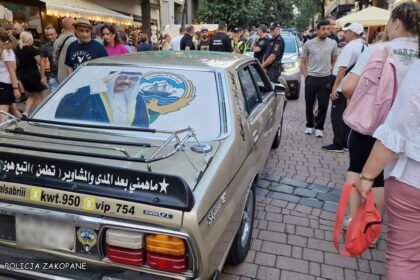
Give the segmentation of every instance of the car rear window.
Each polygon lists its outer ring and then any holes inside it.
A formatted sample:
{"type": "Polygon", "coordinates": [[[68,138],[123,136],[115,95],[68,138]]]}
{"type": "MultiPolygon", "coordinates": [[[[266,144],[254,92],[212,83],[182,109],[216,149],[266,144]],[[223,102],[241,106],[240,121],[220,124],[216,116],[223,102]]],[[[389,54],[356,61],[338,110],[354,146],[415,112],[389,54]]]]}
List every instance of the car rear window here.
{"type": "Polygon", "coordinates": [[[192,127],[200,139],[217,138],[221,132],[219,98],[216,81],[216,76],[214,72],[128,67],[95,65],[82,67],[42,105],[32,118],[77,123],[86,123],[112,126],[149,128],[172,131],[192,127]]]}

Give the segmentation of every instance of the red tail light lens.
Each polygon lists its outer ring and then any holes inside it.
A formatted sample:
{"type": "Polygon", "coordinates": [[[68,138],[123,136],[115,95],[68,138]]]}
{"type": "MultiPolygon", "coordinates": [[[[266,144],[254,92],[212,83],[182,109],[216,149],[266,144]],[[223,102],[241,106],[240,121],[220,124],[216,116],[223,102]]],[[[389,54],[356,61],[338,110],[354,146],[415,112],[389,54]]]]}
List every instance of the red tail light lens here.
{"type": "Polygon", "coordinates": [[[187,260],[186,256],[177,257],[158,254],[151,253],[147,253],[147,264],[152,268],[158,270],[166,271],[176,273],[181,273],[186,272],[187,268],[187,260]]]}
{"type": "Polygon", "coordinates": [[[112,262],[130,265],[135,266],[139,266],[144,264],[144,250],[142,249],[130,249],[119,247],[108,245],[106,245],[106,255],[112,262]]]}

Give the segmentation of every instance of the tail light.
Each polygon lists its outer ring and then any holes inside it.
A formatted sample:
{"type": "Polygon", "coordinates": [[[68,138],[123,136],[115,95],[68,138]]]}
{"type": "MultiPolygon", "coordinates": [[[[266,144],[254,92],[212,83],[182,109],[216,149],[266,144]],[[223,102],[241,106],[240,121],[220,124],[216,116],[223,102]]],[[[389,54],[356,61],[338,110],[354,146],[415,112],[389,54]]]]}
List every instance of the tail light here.
{"type": "Polygon", "coordinates": [[[139,266],[144,264],[144,251],[143,246],[144,234],[142,233],[131,231],[112,229],[108,229],[106,232],[106,236],[105,240],[106,246],[106,257],[113,262],[135,266],[139,266]]]}
{"type": "Polygon", "coordinates": [[[185,242],[182,238],[172,237],[165,235],[148,235],[146,238],[147,264],[154,269],[167,271],[177,273],[181,273],[187,271],[187,264],[186,247],[185,242]]]}
{"type": "Polygon", "coordinates": [[[157,270],[175,273],[183,273],[188,271],[188,265],[187,246],[184,239],[161,234],[150,234],[134,231],[124,230],[109,228],[105,234],[105,250],[106,256],[111,262],[135,266],[147,265],[151,268],[157,270]]]}
{"type": "Polygon", "coordinates": [[[176,257],[157,254],[147,252],[147,264],[152,268],[158,270],[168,271],[176,273],[181,273],[186,271],[187,269],[187,259],[185,255],[184,256],[176,257]]]}
{"type": "Polygon", "coordinates": [[[109,260],[113,261],[112,262],[124,264],[135,266],[139,266],[144,264],[144,251],[143,249],[137,250],[130,249],[108,245],[106,245],[106,254],[109,260]]]}
{"type": "Polygon", "coordinates": [[[185,256],[185,243],[183,239],[178,238],[165,235],[148,235],[146,238],[146,248],[148,252],[161,254],[175,256],[185,256]]]}

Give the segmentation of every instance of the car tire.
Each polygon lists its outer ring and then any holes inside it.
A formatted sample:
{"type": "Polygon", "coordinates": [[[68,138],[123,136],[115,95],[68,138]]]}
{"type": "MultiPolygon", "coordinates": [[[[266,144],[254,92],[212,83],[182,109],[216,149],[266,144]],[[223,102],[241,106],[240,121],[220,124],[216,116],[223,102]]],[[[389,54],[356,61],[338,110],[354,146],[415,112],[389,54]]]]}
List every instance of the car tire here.
{"type": "Polygon", "coordinates": [[[283,127],[283,115],[280,122],[280,127],[278,129],[276,133],[276,135],[272,144],[272,149],[275,149],[279,147],[281,142],[282,131],[283,127]]]}
{"type": "Polygon", "coordinates": [[[243,210],[241,223],[232,245],[229,252],[227,259],[227,263],[234,265],[242,263],[245,259],[249,251],[251,243],[255,211],[255,187],[251,187],[248,193],[248,195],[244,210],[243,210]]]}
{"type": "Polygon", "coordinates": [[[297,91],[297,93],[293,94],[290,93],[288,97],[287,95],[287,99],[290,100],[298,100],[300,95],[300,83],[297,91]]]}

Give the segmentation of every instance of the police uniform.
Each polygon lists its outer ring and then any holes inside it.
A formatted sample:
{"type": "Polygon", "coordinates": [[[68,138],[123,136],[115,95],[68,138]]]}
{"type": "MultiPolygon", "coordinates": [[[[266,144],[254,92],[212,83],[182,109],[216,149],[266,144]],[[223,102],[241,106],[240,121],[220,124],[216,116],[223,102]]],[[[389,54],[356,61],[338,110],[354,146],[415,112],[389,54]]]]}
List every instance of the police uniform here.
{"type": "MultiPolygon", "coordinates": [[[[210,48],[209,46],[210,51],[225,52],[232,52],[232,47],[230,38],[228,37],[226,33],[219,31],[211,38],[210,43],[210,48]]],[[[222,22],[218,25],[219,30],[226,28],[226,23],[222,22]]]]}
{"type": "Polygon", "coordinates": [[[261,63],[262,63],[265,53],[270,42],[268,35],[266,37],[260,38],[256,41],[255,46],[259,47],[262,50],[259,52],[254,52],[254,58],[255,58],[261,63]]]}
{"type": "MultiPolygon", "coordinates": [[[[267,68],[267,74],[271,81],[277,83],[278,83],[278,79],[281,74],[281,62],[284,52],[285,47],[285,43],[284,40],[280,34],[278,36],[271,38],[270,42],[267,48],[266,55],[265,53],[264,60],[265,60],[272,54],[276,55],[276,60],[269,66],[267,68]]],[[[274,22],[270,25],[270,29],[280,27],[280,23],[274,22]]]]}

